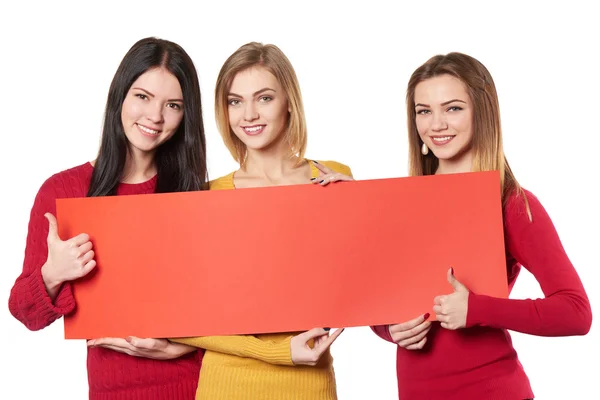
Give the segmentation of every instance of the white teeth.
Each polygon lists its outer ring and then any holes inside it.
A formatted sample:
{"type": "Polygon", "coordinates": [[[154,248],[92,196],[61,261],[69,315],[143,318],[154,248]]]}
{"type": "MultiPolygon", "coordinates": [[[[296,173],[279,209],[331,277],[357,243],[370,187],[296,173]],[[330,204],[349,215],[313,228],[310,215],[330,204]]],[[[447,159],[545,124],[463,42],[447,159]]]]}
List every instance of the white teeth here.
{"type": "Polygon", "coordinates": [[[256,132],[263,128],[263,126],[257,126],[253,127],[244,127],[244,131],[245,130],[249,132],[256,132]]]}
{"type": "Polygon", "coordinates": [[[445,137],[432,137],[433,142],[434,141],[441,142],[449,140],[453,138],[453,136],[449,136],[445,137]]]}
{"type": "Polygon", "coordinates": [[[159,134],[157,133],[160,131],[156,130],[153,130],[138,124],[138,127],[143,131],[146,133],[153,135],[159,134]]]}

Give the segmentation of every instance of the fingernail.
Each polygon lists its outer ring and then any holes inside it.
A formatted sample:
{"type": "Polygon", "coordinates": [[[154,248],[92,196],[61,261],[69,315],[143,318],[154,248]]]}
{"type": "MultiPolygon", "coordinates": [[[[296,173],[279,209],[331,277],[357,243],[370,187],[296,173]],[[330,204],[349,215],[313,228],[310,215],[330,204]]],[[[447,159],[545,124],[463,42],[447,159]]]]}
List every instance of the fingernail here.
{"type": "Polygon", "coordinates": [[[330,331],[331,328],[322,328],[326,331],[330,331]]]}
{"type": "Polygon", "coordinates": [[[429,318],[430,314],[431,313],[427,313],[425,314],[424,315],[424,320],[427,320],[429,318]]]}
{"type": "Polygon", "coordinates": [[[313,181],[317,178],[314,177],[310,179],[312,180],[310,181],[313,181]]]}
{"type": "Polygon", "coordinates": [[[451,270],[451,274],[454,275],[454,271],[452,266],[450,269],[451,270]]]}
{"type": "Polygon", "coordinates": [[[323,183],[325,181],[323,180],[322,180],[318,183],[323,183]]]}
{"type": "Polygon", "coordinates": [[[318,164],[320,163],[315,160],[313,160],[314,163],[318,164]]]}

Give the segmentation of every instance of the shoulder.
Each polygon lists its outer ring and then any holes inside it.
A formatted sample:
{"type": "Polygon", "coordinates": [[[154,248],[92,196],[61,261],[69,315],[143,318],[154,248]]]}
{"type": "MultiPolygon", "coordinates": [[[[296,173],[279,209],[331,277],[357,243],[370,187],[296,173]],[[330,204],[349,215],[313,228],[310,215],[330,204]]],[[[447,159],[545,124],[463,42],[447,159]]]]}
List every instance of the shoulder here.
{"type": "Polygon", "coordinates": [[[345,175],[352,176],[351,168],[347,165],[337,161],[329,160],[319,160],[315,162],[317,162],[337,172],[345,175]]]}
{"type": "Polygon", "coordinates": [[[52,175],[44,181],[38,191],[34,201],[33,210],[40,210],[54,212],[56,199],[67,198],[85,197],[90,183],[93,167],[89,162],[81,165],[61,171],[52,175]]]}
{"type": "Polygon", "coordinates": [[[40,189],[38,194],[48,194],[53,195],[58,198],[65,197],[76,197],[85,196],[90,182],[93,171],[93,167],[88,161],[86,163],[64,170],[54,174],[45,180],[40,189]]]}
{"type": "Polygon", "coordinates": [[[222,190],[233,189],[235,188],[233,180],[233,178],[235,171],[223,176],[210,181],[209,184],[209,190],[222,190]]]}
{"type": "Polygon", "coordinates": [[[535,226],[541,227],[552,223],[548,213],[537,196],[527,189],[521,188],[521,190],[513,193],[507,199],[504,208],[504,217],[506,226],[514,225],[519,226],[525,225],[534,227],[535,226]]]}

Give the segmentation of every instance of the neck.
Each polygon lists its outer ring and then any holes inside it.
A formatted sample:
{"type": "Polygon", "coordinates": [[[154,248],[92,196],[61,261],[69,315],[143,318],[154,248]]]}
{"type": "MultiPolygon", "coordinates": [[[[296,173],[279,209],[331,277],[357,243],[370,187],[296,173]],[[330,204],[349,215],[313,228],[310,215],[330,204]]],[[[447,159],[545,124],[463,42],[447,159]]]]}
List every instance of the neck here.
{"type": "Polygon", "coordinates": [[[472,153],[470,150],[465,152],[461,155],[459,155],[451,159],[440,159],[438,167],[435,174],[442,174],[463,173],[472,172],[472,153]]]}
{"type": "Polygon", "coordinates": [[[142,183],[147,181],[156,175],[157,171],[154,161],[154,153],[142,152],[136,149],[131,149],[127,155],[123,177],[123,182],[131,184],[142,183]]]}
{"type": "Polygon", "coordinates": [[[260,177],[273,181],[277,181],[296,168],[297,157],[290,157],[284,141],[281,141],[266,149],[256,150],[248,149],[247,158],[243,168],[242,168],[248,175],[260,177]]]}

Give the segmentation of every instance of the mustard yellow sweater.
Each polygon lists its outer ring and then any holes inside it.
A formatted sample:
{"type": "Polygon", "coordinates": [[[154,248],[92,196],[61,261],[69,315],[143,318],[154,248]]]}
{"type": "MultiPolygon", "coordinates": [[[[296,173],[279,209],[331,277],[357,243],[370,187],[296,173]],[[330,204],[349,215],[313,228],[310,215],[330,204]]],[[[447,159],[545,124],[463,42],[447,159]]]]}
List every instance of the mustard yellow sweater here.
{"type": "MultiPolygon", "coordinates": [[[[329,351],[325,352],[316,366],[294,366],[291,357],[291,338],[298,333],[283,333],[277,334],[243,335],[179,338],[170,340],[205,349],[195,400],[337,400],[333,359],[329,351]]],[[[210,190],[221,190],[234,189],[233,172],[210,183],[210,190]]],[[[318,161],[322,164],[338,172],[351,176],[350,168],[342,164],[331,161],[318,161]]],[[[317,169],[310,161],[312,177],[320,176],[317,169]]]]}

